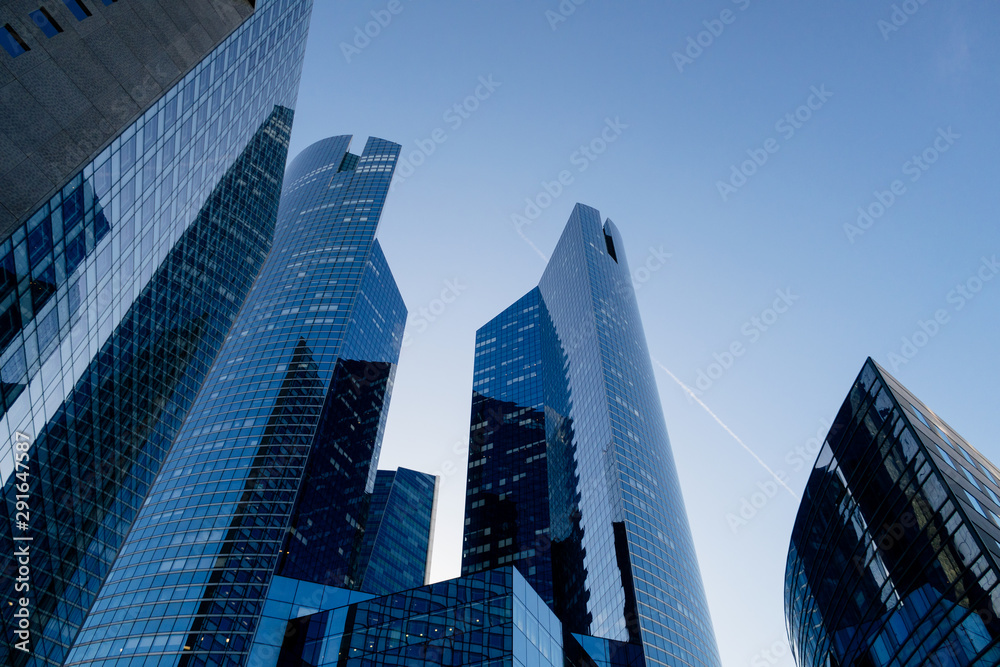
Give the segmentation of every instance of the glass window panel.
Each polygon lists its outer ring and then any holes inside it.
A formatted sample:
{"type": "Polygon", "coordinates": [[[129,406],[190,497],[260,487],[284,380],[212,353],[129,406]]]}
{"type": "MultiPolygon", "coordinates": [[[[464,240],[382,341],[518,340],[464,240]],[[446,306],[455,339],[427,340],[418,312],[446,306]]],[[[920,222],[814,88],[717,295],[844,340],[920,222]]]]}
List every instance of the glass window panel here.
{"type": "Polygon", "coordinates": [[[78,21],[82,21],[92,15],[90,11],[82,1],[83,0],[63,0],[64,4],[78,21]]]}
{"type": "Polygon", "coordinates": [[[11,57],[16,57],[30,50],[28,46],[10,24],[6,24],[3,30],[0,30],[0,43],[11,57]]]}
{"type": "Polygon", "coordinates": [[[52,240],[51,221],[47,218],[40,223],[28,235],[28,254],[30,266],[34,267],[41,262],[52,249],[52,240]]]}
{"type": "Polygon", "coordinates": [[[35,11],[30,12],[29,16],[35,24],[48,39],[60,33],[62,29],[59,25],[43,7],[35,11]]]}

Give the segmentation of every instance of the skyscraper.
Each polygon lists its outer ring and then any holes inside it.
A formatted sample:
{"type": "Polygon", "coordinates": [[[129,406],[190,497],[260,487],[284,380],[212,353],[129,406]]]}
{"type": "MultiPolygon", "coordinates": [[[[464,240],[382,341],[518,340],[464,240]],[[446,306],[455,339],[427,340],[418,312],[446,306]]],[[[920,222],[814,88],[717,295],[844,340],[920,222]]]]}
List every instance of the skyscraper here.
{"type": "Polygon", "coordinates": [[[1000,665],[1000,471],[888,373],[868,358],[839,411],[810,474],[794,526],[786,567],[785,610],[789,640],[799,667],[918,665],[951,666],[1000,665]]]}
{"type": "Polygon", "coordinates": [[[1,560],[0,579],[5,592],[0,614],[4,630],[0,660],[6,664],[62,664],[168,451],[271,246],[311,3],[307,0],[265,1],[232,33],[77,172],[0,245],[0,376],[4,401],[0,407],[0,472],[8,508],[27,501],[32,520],[20,528],[11,515],[0,532],[4,553],[14,554],[14,538],[30,538],[31,557],[28,652],[15,647],[18,562],[9,556],[1,560]],[[15,475],[14,442],[29,441],[28,493],[15,475]]]}
{"type": "Polygon", "coordinates": [[[252,0],[217,0],[211,3],[188,0],[78,0],[42,2],[35,0],[2,0],[0,8],[0,132],[0,240],[7,237],[109,143],[182,78],[250,16],[255,4],[252,0]]]}
{"type": "Polygon", "coordinates": [[[437,499],[437,477],[404,468],[394,471],[378,470],[371,496],[362,544],[359,556],[359,575],[360,589],[366,592],[381,595],[418,587],[428,582],[430,551],[433,538],[435,504],[437,499]]]}
{"type": "Polygon", "coordinates": [[[340,136],[317,142],[297,156],[286,171],[272,249],[184,422],[70,654],[66,664],[102,664],[117,659],[129,664],[195,665],[244,663],[259,625],[268,588],[274,575],[345,588],[356,588],[355,566],[366,517],[365,494],[373,489],[384,421],[407,313],[375,235],[400,146],[371,137],[360,156],[348,152],[350,137],[340,136]]]}
{"type": "Polygon", "coordinates": [[[568,639],[584,643],[592,655],[603,649],[589,635],[622,643],[613,658],[626,665],[639,649],[647,665],[719,665],[719,658],[621,237],[610,219],[602,224],[598,210],[577,204],[537,287],[477,332],[462,572],[467,575],[513,564],[561,620],[568,639]]]}

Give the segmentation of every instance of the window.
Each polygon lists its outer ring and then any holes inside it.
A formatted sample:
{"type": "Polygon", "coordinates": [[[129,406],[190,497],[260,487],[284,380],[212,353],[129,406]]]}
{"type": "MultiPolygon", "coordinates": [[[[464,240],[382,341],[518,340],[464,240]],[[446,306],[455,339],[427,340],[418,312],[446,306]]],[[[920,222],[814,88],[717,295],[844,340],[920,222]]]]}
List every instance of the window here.
{"type": "Polygon", "coordinates": [[[943,459],[951,468],[957,471],[957,468],[950,457],[945,450],[938,445],[935,444],[936,448],[943,459]]]}
{"type": "Polygon", "coordinates": [[[82,0],[63,0],[65,5],[76,18],[78,21],[82,21],[92,15],[88,8],[83,4],[82,0]]]}
{"type": "Polygon", "coordinates": [[[62,206],[64,231],[72,231],[77,224],[84,219],[84,199],[82,185],[72,191],[64,200],[62,206]]]}
{"type": "Polygon", "coordinates": [[[63,30],[43,6],[37,10],[28,14],[34,23],[43,33],[48,39],[63,31],[63,30]]]}
{"type": "Polygon", "coordinates": [[[962,471],[965,475],[971,484],[976,488],[982,490],[978,482],[975,478],[973,474],[967,469],[963,467],[962,471]]]}
{"type": "Polygon", "coordinates": [[[7,345],[21,329],[21,316],[18,304],[15,300],[7,310],[0,314],[0,348],[6,347],[7,345]]]}
{"type": "Polygon", "coordinates": [[[0,260],[0,299],[6,297],[9,293],[13,291],[17,284],[15,264],[13,254],[9,253],[0,260]]]}
{"type": "Polygon", "coordinates": [[[930,430],[932,429],[930,424],[924,415],[921,410],[911,403],[910,402],[910,407],[917,418],[930,430]]]}
{"type": "Polygon", "coordinates": [[[46,304],[51,296],[55,293],[57,288],[55,282],[56,278],[55,274],[54,265],[50,265],[31,280],[30,286],[33,304],[33,308],[36,313],[46,304]]]}
{"type": "Polygon", "coordinates": [[[94,222],[95,239],[98,244],[110,230],[110,223],[102,210],[98,208],[95,215],[94,222]]]}
{"type": "Polygon", "coordinates": [[[53,247],[51,224],[50,218],[46,217],[43,221],[38,224],[28,235],[28,251],[31,268],[35,268],[51,251],[53,247]]]}
{"type": "Polygon", "coordinates": [[[65,261],[66,275],[69,276],[82,263],[85,258],[86,252],[86,238],[85,233],[81,230],[71,241],[67,242],[65,252],[65,261]]]}
{"type": "Polygon", "coordinates": [[[4,48],[12,57],[16,57],[30,50],[28,46],[10,24],[6,24],[0,34],[0,42],[4,48]]]}
{"type": "Polygon", "coordinates": [[[985,513],[983,509],[978,501],[972,494],[967,491],[963,490],[974,509],[981,515],[985,518],[987,518],[985,513]]]}

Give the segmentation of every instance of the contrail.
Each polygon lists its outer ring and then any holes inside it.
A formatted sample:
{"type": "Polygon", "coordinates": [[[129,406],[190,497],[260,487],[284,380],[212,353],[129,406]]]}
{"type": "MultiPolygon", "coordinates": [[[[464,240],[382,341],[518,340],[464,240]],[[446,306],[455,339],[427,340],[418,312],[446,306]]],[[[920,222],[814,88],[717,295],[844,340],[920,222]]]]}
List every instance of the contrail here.
{"type": "Polygon", "coordinates": [[[652,361],[665,372],[693,399],[734,439],[773,477],[776,482],[786,489],[791,496],[799,501],[799,497],[750,447],[749,447],[695,394],[693,390],[686,385],[661,363],[653,357],[652,361]]]}
{"type": "Polygon", "coordinates": [[[521,237],[541,258],[543,262],[548,262],[548,257],[526,236],[521,230],[520,226],[515,224],[516,231],[521,237]]]}

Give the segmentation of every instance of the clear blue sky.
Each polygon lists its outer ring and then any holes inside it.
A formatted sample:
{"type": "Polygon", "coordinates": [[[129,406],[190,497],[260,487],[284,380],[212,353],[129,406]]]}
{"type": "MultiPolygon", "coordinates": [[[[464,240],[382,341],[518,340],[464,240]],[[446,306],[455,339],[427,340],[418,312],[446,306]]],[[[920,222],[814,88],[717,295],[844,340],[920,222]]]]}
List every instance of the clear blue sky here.
{"type": "MultiPolygon", "coordinates": [[[[403,0],[354,3],[316,0],[293,137],[292,154],[326,135],[354,133],[357,150],[371,134],[398,142],[421,164],[393,187],[379,236],[411,314],[410,335],[398,371],[383,452],[382,466],[458,472],[444,476],[433,571],[436,580],[459,574],[466,455],[453,447],[467,441],[475,330],[535,285],[575,201],[596,207],[620,226],[630,264],[640,284],[638,295],[651,354],[682,382],[703,388],[700,398],[755,454],[800,494],[808,473],[800,452],[835,413],[867,356],[875,358],[988,457],[1000,461],[998,394],[1000,383],[1000,268],[982,262],[1000,255],[1000,171],[998,7],[993,2],[912,1],[893,18],[893,2],[769,3],[753,0],[676,3],[587,0],[562,17],[557,0],[513,3],[403,0]],[[358,38],[375,11],[386,22],[368,42],[358,38]],[[725,370],[712,364],[736,343],[739,354],[725,370]],[[535,218],[516,230],[512,214],[535,218]]],[[[797,500],[782,488],[735,531],[733,518],[771,476],[659,367],[659,385],[724,665],[788,665],[782,606],[783,570],[797,500]]]]}

